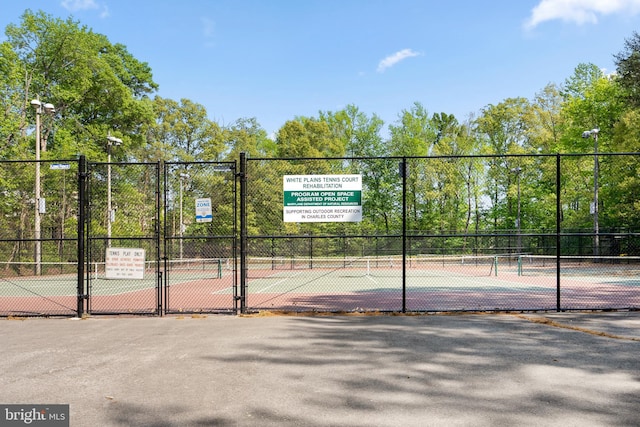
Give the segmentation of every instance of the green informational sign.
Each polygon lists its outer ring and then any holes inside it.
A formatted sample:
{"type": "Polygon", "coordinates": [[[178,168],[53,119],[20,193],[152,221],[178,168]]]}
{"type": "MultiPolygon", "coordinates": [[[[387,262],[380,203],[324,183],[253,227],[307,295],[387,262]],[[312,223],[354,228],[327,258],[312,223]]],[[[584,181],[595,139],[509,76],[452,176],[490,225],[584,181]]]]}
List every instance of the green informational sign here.
{"type": "Polygon", "coordinates": [[[362,180],[361,175],[285,175],[283,179],[283,217],[285,222],[358,222],[362,220],[362,180]]]}
{"type": "Polygon", "coordinates": [[[284,191],[284,206],[361,206],[361,191],[284,191]]]}

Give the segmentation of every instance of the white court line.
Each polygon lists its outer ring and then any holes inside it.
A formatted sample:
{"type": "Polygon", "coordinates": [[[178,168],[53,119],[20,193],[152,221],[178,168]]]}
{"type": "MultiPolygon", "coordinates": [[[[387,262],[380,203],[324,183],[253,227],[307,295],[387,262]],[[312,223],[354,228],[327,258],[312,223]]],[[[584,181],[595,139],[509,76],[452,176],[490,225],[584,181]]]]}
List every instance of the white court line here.
{"type": "Polygon", "coordinates": [[[283,278],[283,279],[276,282],[271,285],[268,286],[259,290],[253,291],[256,293],[261,293],[273,287],[285,282],[290,279],[292,279],[302,274],[301,272],[299,273],[294,275],[290,277],[283,278]]]}
{"type": "Polygon", "coordinates": [[[225,293],[229,291],[233,290],[233,287],[229,287],[216,291],[210,293],[212,294],[220,294],[225,293]]]}
{"type": "MultiPolygon", "coordinates": [[[[284,278],[264,288],[253,291],[253,292],[257,293],[261,293],[280,284],[281,284],[302,274],[304,273],[300,272],[292,276],[284,278]]],[[[369,275],[367,275],[367,278],[376,284],[379,284],[379,282],[369,275]]]]}

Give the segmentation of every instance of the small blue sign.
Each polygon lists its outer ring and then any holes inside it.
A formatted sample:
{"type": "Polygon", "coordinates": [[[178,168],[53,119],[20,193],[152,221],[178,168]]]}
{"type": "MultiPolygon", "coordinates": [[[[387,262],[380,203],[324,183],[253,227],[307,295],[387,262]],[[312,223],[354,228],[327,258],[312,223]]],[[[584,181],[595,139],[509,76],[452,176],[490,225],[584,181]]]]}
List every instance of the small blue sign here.
{"type": "Polygon", "coordinates": [[[196,222],[200,223],[207,222],[212,222],[212,215],[211,198],[200,198],[195,200],[196,222]]]}

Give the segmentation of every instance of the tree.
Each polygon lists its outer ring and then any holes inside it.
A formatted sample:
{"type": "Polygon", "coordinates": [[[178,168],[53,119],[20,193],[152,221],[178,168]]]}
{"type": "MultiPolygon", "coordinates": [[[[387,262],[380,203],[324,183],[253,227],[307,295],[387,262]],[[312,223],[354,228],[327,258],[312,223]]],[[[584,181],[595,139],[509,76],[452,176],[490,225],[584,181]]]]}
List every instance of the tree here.
{"type": "Polygon", "coordinates": [[[150,66],[136,60],[123,45],[112,45],[105,36],[93,32],[70,18],[66,20],[55,19],[41,11],[34,13],[28,10],[22,16],[20,25],[8,25],[6,31],[8,45],[14,53],[22,78],[20,86],[15,89],[19,94],[20,105],[13,105],[24,116],[22,134],[26,135],[28,118],[33,113],[28,101],[37,97],[55,105],[57,111],[56,120],[43,128],[43,139],[47,140],[55,132],[55,139],[50,140],[48,150],[59,156],[82,153],[97,159],[99,153],[105,153],[105,138],[109,132],[130,136],[125,143],[129,145],[144,142],[138,135],[152,117],[152,110],[146,96],[157,89],[157,84],[152,80],[150,66]]]}
{"type": "MultiPolygon", "coordinates": [[[[576,68],[573,76],[567,79],[562,92],[563,96],[562,113],[563,132],[560,141],[560,148],[563,152],[586,154],[595,154],[596,145],[594,138],[582,138],[584,131],[598,128],[598,153],[604,153],[612,151],[610,146],[616,126],[625,109],[621,89],[615,78],[606,75],[594,64],[579,64],[576,68]]],[[[594,198],[595,162],[599,164],[598,179],[603,187],[616,181],[617,172],[611,161],[611,157],[585,155],[564,161],[564,175],[562,184],[564,204],[563,215],[563,226],[579,229],[592,228],[591,204],[594,198]]],[[[603,219],[608,217],[607,209],[617,209],[616,204],[607,204],[605,198],[600,198],[598,209],[603,219]]]]}
{"type": "Polygon", "coordinates": [[[563,99],[559,87],[554,84],[549,84],[535,95],[532,105],[532,116],[528,133],[528,137],[530,141],[530,146],[536,151],[542,153],[556,153],[560,145],[560,139],[562,131],[562,118],[561,114],[563,99]]]}
{"type": "Polygon", "coordinates": [[[442,232],[447,231],[456,232],[460,229],[468,230],[471,219],[471,214],[474,204],[474,195],[477,190],[479,161],[469,158],[456,156],[465,156],[475,153],[477,148],[477,140],[474,136],[469,124],[461,126],[455,116],[442,113],[437,113],[431,118],[437,131],[436,141],[433,147],[432,154],[439,157],[429,161],[434,170],[436,190],[435,200],[438,206],[437,213],[439,228],[442,232]]]}
{"type": "Polygon", "coordinates": [[[181,99],[180,102],[156,96],[153,103],[154,107],[155,123],[149,129],[149,137],[151,141],[161,143],[166,149],[164,160],[181,161],[193,161],[197,159],[203,159],[203,154],[206,152],[208,158],[219,159],[224,151],[224,146],[219,137],[221,131],[217,124],[207,118],[206,109],[200,104],[195,103],[187,99],[181,99]]]}
{"type": "MultiPolygon", "coordinates": [[[[410,110],[403,110],[400,114],[397,123],[389,126],[391,137],[389,144],[390,150],[389,154],[393,156],[426,156],[431,152],[432,148],[438,137],[436,129],[426,109],[419,103],[415,103],[410,110]]],[[[436,186],[434,173],[430,163],[422,160],[410,160],[406,169],[407,173],[406,179],[407,205],[409,228],[413,230],[426,230],[438,228],[434,222],[433,193],[436,186]]]]}
{"type": "MultiPolygon", "coordinates": [[[[603,199],[613,201],[613,209],[606,209],[606,222],[611,226],[615,226],[621,229],[636,230],[640,228],[640,165],[639,156],[622,156],[612,158],[613,164],[611,169],[615,172],[615,176],[603,187],[603,199]]],[[[611,146],[613,150],[620,152],[640,152],[640,129],[637,125],[640,121],[640,110],[634,109],[624,113],[616,126],[611,146]]]]}
{"type": "Polygon", "coordinates": [[[476,122],[478,132],[483,135],[485,142],[483,154],[493,155],[489,161],[486,180],[487,188],[487,194],[492,201],[490,215],[495,229],[506,228],[515,229],[516,213],[516,198],[508,196],[509,189],[513,186],[517,178],[511,170],[524,167],[520,159],[508,155],[521,155],[531,150],[529,142],[529,124],[531,107],[529,101],[523,98],[510,98],[500,103],[485,107],[476,122]]]}
{"type": "Polygon", "coordinates": [[[328,124],[324,121],[312,118],[300,117],[298,119],[286,122],[282,128],[278,131],[276,138],[276,148],[278,157],[338,157],[345,155],[346,149],[343,141],[336,137],[331,130],[328,124]]]}
{"type": "Polygon", "coordinates": [[[367,195],[363,201],[363,220],[360,226],[362,234],[378,230],[389,233],[393,225],[399,224],[399,215],[389,208],[397,199],[397,184],[398,176],[397,161],[393,160],[379,159],[372,157],[383,157],[388,153],[380,134],[384,122],[375,115],[369,117],[354,105],[348,105],[345,109],[334,112],[320,112],[320,119],[328,124],[331,131],[345,148],[347,156],[352,158],[345,164],[344,172],[362,175],[363,193],[367,195]]]}
{"type": "MultiPolygon", "coordinates": [[[[596,128],[600,129],[600,135],[610,135],[624,108],[621,89],[614,77],[606,76],[595,64],[579,64],[576,68],[573,75],[567,79],[561,92],[563,99],[561,114],[564,127],[561,142],[562,151],[569,152],[589,152],[592,148],[592,143],[580,137],[584,131],[596,128]]],[[[607,145],[609,137],[601,138],[603,152],[608,149],[607,145]]]]}
{"type": "MultiPolygon", "coordinates": [[[[521,225],[523,229],[536,225],[543,230],[551,230],[555,229],[556,213],[556,157],[533,157],[527,159],[520,177],[522,184],[522,210],[521,225]]],[[[554,84],[549,84],[535,95],[531,107],[531,113],[527,131],[529,143],[532,151],[542,154],[554,154],[561,150],[561,139],[565,124],[562,113],[563,98],[559,87],[554,84]]],[[[517,189],[512,188],[512,193],[516,193],[517,189]]]]}
{"type": "Polygon", "coordinates": [[[355,105],[349,105],[342,110],[335,112],[320,112],[320,120],[327,123],[332,132],[345,148],[346,155],[352,157],[368,157],[383,156],[385,151],[380,132],[384,123],[380,118],[375,115],[369,117],[358,109],[355,105]]]}
{"type": "Polygon", "coordinates": [[[631,37],[625,40],[624,47],[622,51],[614,55],[614,62],[616,67],[619,83],[624,90],[626,98],[633,107],[640,107],[640,34],[634,31],[631,37]]]}
{"type": "Polygon", "coordinates": [[[3,107],[0,110],[0,158],[14,158],[18,157],[20,141],[24,138],[25,121],[26,119],[21,107],[24,102],[24,93],[20,90],[22,79],[22,74],[17,55],[12,49],[8,42],[3,42],[0,46],[0,98],[3,107]]]}
{"type": "Polygon", "coordinates": [[[275,142],[268,137],[267,133],[259,124],[255,118],[242,118],[237,120],[229,126],[222,129],[218,136],[218,141],[212,146],[208,146],[205,150],[205,156],[212,159],[216,157],[212,151],[212,148],[223,148],[225,160],[233,161],[238,159],[241,152],[245,152],[251,157],[270,157],[275,156],[276,149],[275,142]]]}
{"type": "MultiPolygon", "coordinates": [[[[71,19],[55,19],[43,12],[33,13],[27,9],[18,25],[11,24],[6,27],[7,40],[0,45],[0,97],[3,107],[0,117],[1,158],[33,160],[36,144],[40,145],[43,159],[69,159],[83,153],[92,161],[106,160],[106,139],[110,132],[124,139],[123,149],[114,151],[114,158],[124,158],[143,142],[142,131],[152,120],[151,102],[146,97],[157,88],[147,64],[138,61],[121,45],[112,45],[104,35],[95,33],[71,19]],[[29,103],[34,97],[56,106],[56,116],[42,116],[41,141],[34,141],[34,110],[29,103]]],[[[65,172],[49,173],[48,168],[41,171],[41,197],[47,201],[48,214],[42,217],[43,236],[62,237],[74,228],[74,183],[65,172]]],[[[3,217],[2,229],[13,230],[25,237],[30,237],[33,211],[33,189],[34,183],[33,164],[24,163],[24,167],[16,169],[1,183],[3,191],[10,191],[25,211],[16,216],[3,217]]],[[[43,257],[54,257],[53,250],[44,252],[43,257]]],[[[98,173],[96,180],[104,180],[104,176],[98,173]]],[[[143,188],[137,181],[133,187],[143,188]]]]}

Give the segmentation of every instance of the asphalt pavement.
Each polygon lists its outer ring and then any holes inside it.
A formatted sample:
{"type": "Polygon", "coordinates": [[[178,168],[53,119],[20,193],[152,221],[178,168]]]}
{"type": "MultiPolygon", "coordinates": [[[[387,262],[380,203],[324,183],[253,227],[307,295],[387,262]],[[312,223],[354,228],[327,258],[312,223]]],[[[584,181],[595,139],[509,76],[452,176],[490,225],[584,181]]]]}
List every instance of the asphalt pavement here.
{"type": "Polygon", "coordinates": [[[640,311],[618,312],[433,315],[230,316],[94,317],[83,319],[0,319],[0,404],[69,404],[71,426],[512,426],[639,426],[640,418],[640,311]]]}

